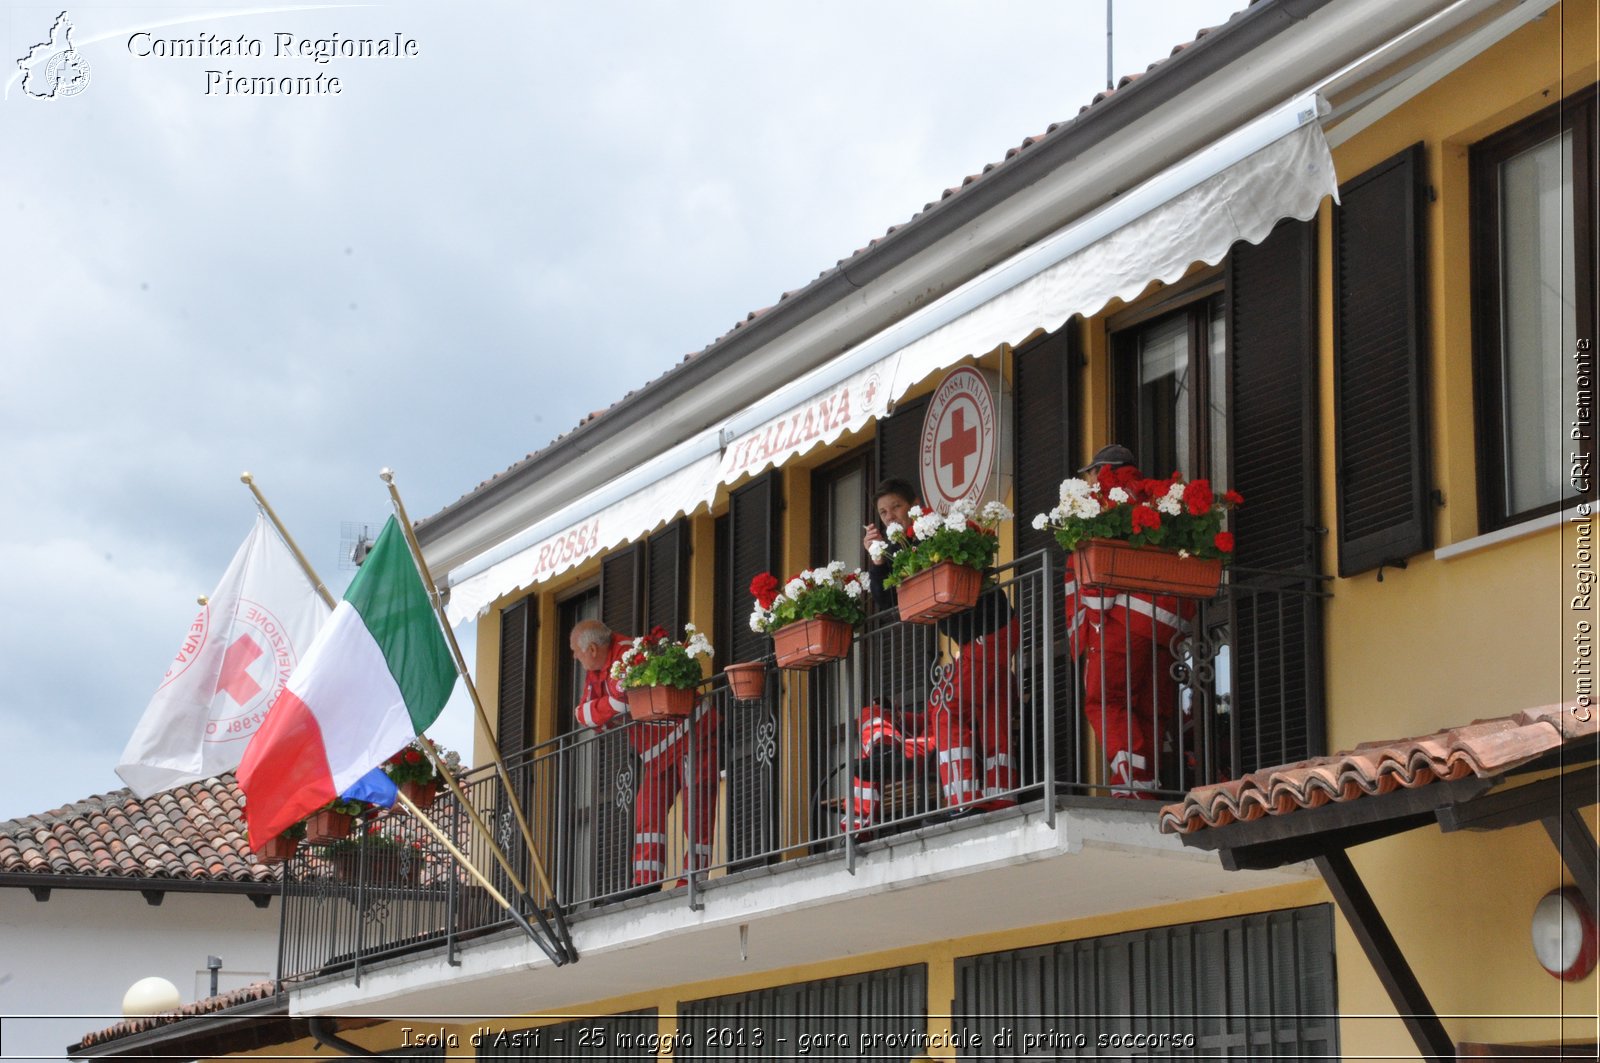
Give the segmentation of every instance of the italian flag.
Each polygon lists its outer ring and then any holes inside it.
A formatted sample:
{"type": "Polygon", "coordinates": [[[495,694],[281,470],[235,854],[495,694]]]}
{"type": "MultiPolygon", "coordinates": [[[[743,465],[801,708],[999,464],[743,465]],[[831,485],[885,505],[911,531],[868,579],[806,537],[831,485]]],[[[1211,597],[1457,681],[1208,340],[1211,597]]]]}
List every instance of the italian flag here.
{"type": "Polygon", "coordinates": [[[291,825],[338,797],[433,723],[449,699],[456,677],[454,662],[396,517],[391,516],[344,596],[294,671],[246,750],[237,773],[244,794],[251,846],[257,849],[291,825]]]}

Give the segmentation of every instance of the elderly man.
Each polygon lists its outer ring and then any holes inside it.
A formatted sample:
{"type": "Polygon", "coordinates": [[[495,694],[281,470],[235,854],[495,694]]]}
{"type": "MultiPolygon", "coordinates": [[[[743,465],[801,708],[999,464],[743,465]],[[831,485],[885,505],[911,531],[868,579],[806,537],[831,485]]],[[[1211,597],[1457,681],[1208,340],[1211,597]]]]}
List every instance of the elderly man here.
{"type": "MultiPolygon", "coordinates": [[[[708,701],[699,705],[687,720],[641,722],[627,728],[628,740],[639,758],[639,783],[635,798],[633,880],[639,893],[658,888],[666,869],[666,827],[668,811],[676,794],[683,793],[685,804],[683,815],[687,848],[686,873],[702,870],[709,865],[714,831],[719,773],[715,710],[708,701]]],[[[574,658],[586,671],[584,693],[574,715],[579,725],[601,731],[622,727],[630,722],[627,693],[610,671],[633,640],[611,632],[600,620],[584,620],[574,626],[568,643],[574,658]]],[[[687,880],[681,877],[675,885],[685,885],[687,880]]]]}

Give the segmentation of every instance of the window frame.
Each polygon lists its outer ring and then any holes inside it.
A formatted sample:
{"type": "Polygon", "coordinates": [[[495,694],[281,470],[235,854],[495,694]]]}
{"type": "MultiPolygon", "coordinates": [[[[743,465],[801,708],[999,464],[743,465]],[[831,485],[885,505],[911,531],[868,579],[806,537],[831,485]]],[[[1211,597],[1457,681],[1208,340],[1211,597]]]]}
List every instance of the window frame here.
{"type": "MultiPolygon", "coordinates": [[[[1473,373],[1476,383],[1476,453],[1479,523],[1481,534],[1502,529],[1560,511],[1585,497],[1594,498],[1594,478],[1590,476],[1587,492],[1568,482],[1560,497],[1525,510],[1510,511],[1505,461],[1507,426],[1502,412],[1507,387],[1503,367],[1502,272],[1500,268],[1500,166],[1510,159],[1570,130],[1573,137],[1571,160],[1572,201],[1576,340],[1589,342],[1591,366],[1596,332],[1595,261],[1597,238],[1592,190],[1597,176],[1596,144],[1597,86],[1592,85],[1472,145],[1469,155],[1469,195],[1473,322],[1473,373]]],[[[1564,463],[1591,469],[1594,453],[1593,432],[1587,433],[1564,463]]],[[[1569,383],[1572,351],[1562,351],[1563,379],[1569,383]]],[[[1564,383],[1563,396],[1572,390],[1564,383]]]]}
{"type": "Polygon", "coordinates": [[[1111,358],[1112,422],[1114,440],[1132,448],[1146,476],[1163,477],[1175,470],[1151,467],[1151,457],[1139,451],[1139,396],[1136,337],[1141,330],[1178,315],[1187,316],[1190,348],[1195,357],[1191,367],[1193,376],[1186,401],[1193,439],[1180,442],[1180,449],[1194,448],[1199,466],[1181,469],[1186,479],[1207,478],[1214,483],[1233,484],[1233,452],[1230,427],[1231,411],[1225,411],[1222,418],[1227,469],[1211,469],[1215,430],[1209,404],[1216,360],[1229,358],[1228,350],[1212,350],[1211,333],[1213,314],[1220,314],[1225,323],[1228,311],[1228,296],[1225,271],[1219,266],[1201,272],[1163,291],[1159,296],[1110,316],[1105,324],[1111,358]]]}

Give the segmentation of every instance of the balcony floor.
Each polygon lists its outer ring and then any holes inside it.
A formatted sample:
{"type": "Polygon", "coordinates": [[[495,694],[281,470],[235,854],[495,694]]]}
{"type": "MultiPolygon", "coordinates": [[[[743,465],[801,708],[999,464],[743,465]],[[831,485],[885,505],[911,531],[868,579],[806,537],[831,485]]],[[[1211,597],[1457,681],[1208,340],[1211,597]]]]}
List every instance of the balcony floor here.
{"type": "Polygon", "coordinates": [[[702,910],[691,910],[682,891],[605,906],[572,918],[572,932],[581,962],[557,970],[520,932],[511,931],[465,943],[453,968],[441,946],[363,967],[360,986],[349,973],[292,990],[293,1013],[427,1017],[512,1015],[562,1011],[593,1001],[691,982],[741,975],[940,941],[1302,882],[1316,877],[1309,864],[1265,872],[1225,872],[1214,855],[1184,849],[1176,837],[1156,832],[1156,802],[1067,799],[1050,828],[1039,805],[901,834],[860,848],[852,875],[842,853],[826,853],[713,880],[701,890],[702,910]],[[748,956],[740,956],[740,926],[748,926],[748,956]]]}

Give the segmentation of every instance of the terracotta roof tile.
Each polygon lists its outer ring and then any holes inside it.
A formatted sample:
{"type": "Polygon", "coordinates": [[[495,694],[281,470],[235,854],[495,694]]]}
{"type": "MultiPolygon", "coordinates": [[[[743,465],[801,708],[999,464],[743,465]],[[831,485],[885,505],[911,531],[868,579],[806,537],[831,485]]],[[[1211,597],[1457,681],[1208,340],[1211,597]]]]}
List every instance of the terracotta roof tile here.
{"type": "Polygon", "coordinates": [[[45,813],[0,822],[0,872],[103,878],[164,878],[229,882],[270,882],[276,879],[276,870],[256,860],[247,842],[240,794],[232,774],[188,785],[141,800],[125,789],[91,797],[45,813]]]}
{"type": "Polygon", "coordinates": [[[1161,808],[1159,823],[1163,833],[1185,833],[1317,807],[1333,801],[1347,801],[1474,775],[1489,778],[1534,760],[1573,741],[1600,735],[1600,715],[1590,714],[1587,721],[1580,719],[1574,705],[1557,704],[1484,720],[1422,736],[1361,744],[1351,751],[1266,769],[1235,780],[1192,789],[1181,801],[1161,808]]]}
{"type": "Polygon", "coordinates": [[[212,1014],[277,995],[279,989],[273,981],[262,981],[237,989],[200,1000],[171,1011],[153,1015],[126,1019],[112,1026],[85,1035],[79,1044],[85,1048],[119,1039],[198,1016],[212,1014]]]}

